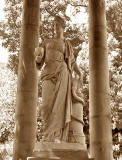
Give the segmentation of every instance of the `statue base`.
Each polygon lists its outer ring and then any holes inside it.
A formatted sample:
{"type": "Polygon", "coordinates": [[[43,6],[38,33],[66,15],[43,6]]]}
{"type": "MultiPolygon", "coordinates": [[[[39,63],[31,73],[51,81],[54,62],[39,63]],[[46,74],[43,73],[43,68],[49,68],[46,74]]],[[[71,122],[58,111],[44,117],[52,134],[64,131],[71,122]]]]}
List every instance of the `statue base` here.
{"type": "Polygon", "coordinates": [[[27,160],[89,160],[87,151],[86,146],[83,145],[79,143],[68,143],[64,142],[60,143],[48,142],[40,142],[42,143],[37,143],[35,146],[34,152],[33,153],[33,157],[28,157],[27,160]]]}

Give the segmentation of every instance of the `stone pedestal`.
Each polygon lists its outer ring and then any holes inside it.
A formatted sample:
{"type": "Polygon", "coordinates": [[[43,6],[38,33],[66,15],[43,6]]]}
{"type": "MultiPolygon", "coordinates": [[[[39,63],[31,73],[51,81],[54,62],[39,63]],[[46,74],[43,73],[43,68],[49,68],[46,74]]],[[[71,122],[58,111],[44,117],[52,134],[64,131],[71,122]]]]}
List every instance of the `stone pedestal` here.
{"type": "Polygon", "coordinates": [[[67,142],[59,143],[47,142],[43,142],[41,143],[37,143],[35,147],[35,149],[33,153],[33,157],[28,157],[28,159],[26,160],[89,160],[88,157],[87,150],[85,146],[77,143],[65,143],[67,142]]]}
{"type": "Polygon", "coordinates": [[[84,126],[83,117],[83,105],[81,103],[78,102],[74,103],[73,102],[72,112],[70,125],[68,139],[69,137],[68,142],[73,143],[80,143],[80,144],[85,146],[86,145],[85,142],[85,136],[83,132],[83,124],[84,126]]]}
{"type": "Polygon", "coordinates": [[[33,153],[33,157],[28,157],[28,160],[89,160],[86,146],[85,141],[85,136],[83,132],[83,124],[84,126],[83,119],[83,107],[82,103],[78,102],[73,102],[71,118],[71,121],[69,125],[68,141],[66,142],[57,143],[55,142],[46,142],[36,143],[34,152],[33,153]]]}

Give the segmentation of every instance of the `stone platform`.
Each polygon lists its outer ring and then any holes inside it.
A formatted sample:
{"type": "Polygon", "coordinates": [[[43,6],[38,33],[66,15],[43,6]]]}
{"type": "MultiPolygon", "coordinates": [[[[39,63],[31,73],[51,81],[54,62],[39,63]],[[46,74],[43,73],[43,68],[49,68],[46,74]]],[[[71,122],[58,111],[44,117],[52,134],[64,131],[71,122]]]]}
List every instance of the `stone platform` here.
{"type": "Polygon", "coordinates": [[[37,143],[35,147],[35,149],[33,153],[33,157],[28,157],[27,160],[89,160],[87,150],[85,146],[81,144],[77,143],[64,143],[66,142],[59,143],[47,142],[43,142],[41,143],[37,143]]]}

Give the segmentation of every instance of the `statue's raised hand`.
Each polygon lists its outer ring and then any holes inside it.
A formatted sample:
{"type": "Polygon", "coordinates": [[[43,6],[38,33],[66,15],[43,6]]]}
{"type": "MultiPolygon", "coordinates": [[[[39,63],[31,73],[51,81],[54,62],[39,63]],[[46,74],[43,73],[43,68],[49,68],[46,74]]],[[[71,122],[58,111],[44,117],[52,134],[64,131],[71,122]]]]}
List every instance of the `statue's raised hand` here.
{"type": "Polygon", "coordinates": [[[41,63],[41,61],[44,55],[44,48],[42,47],[39,47],[35,48],[35,53],[34,51],[35,57],[35,59],[37,63],[41,63]]]}

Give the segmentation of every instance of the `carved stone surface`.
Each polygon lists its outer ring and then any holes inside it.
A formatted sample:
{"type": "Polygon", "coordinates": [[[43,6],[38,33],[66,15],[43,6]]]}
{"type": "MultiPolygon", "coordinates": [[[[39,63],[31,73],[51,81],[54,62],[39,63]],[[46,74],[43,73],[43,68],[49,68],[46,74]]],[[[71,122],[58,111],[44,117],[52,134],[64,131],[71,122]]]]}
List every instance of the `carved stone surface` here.
{"type": "Polygon", "coordinates": [[[76,63],[76,60],[74,56],[73,49],[69,41],[66,41],[63,36],[64,22],[60,17],[56,17],[55,21],[56,37],[48,40],[45,40],[41,46],[35,50],[36,61],[38,68],[41,68],[45,62],[43,70],[41,73],[42,85],[42,105],[40,108],[40,113],[45,124],[44,133],[44,138],[42,142],[35,145],[35,148],[33,153],[33,157],[28,158],[28,160],[51,160],[55,159],[66,160],[88,160],[88,156],[85,141],[85,137],[83,131],[83,99],[82,94],[78,91],[80,91],[82,81],[81,78],[81,74],[79,69],[76,63]],[[73,73],[78,74],[73,79],[73,73]]]}
{"type": "Polygon", "coordinates": [[[60,160],[60,158],[59,157],[47,158],[34,157],[28,157],[27,160],[60,160]]]}
{"type": "Polygon", "coordinates": [[[77,143],[79,143],[85,146],[86,145],[85,142],[85,136],[83,132],[83,124],[84,126],[83,117],[83,107],[81,103],[77,102],[78,103],[73,103],[72,112],[71,120],[69,129],[68,142],[77,143]]]}
{"type": "MultiPolygon", "coordinates": [[[[69,141],[76,143],[81,140],[76,139],[78,140],[75,141],[68,138],[68,134],[70,136],[69,132],[72,133],[77,132],[74,134],[81,134],[81,131],[73,127],[76,123],[78,128],[79,127],[81,122],[79,117],[79,121],[75,116],[75,121],[73,118],[72,111],[72,107],[75,107],[73,99],[76,102],[82,103],[82,99],[79,97],[77,93],[78,89],[78,80],[72,79],[73,72],[74,72],[79,76],[79,80],[81,78],[81,74],[79,69],[76,63],[76,60],[74,55],[72,46],[69,41],[64,39],[63,35],[65,23],[63,19],[61,17],[57,16],[56,15],[54,23],[55,35],[56,36],[51,39],[44,40],[41,46],[35,49],[35,58],[38,68],[40,68],[45,64],[42,73],[41,71],[42,87],[42,104],[40,108],[40,112],[42,117],[45,122],[44,137],[44,141],[49,142],[62,141],[71,142],[69,141]]],[[[82,130],[83,126],[81,129],[82,130]]]]}
{"type": "Polygon", "coordinates": [[[47,142],[43,142],[41,143],[37,143],[35,147],[34,154],[33,152],[33,157],[28,158],[28,160],[54,160],[58,159],[63,160],[88,160],[88,155],[85,147],[83,147],[85,146],[78,143],[75,143],[75,146],[74,143],[65,143],[67,142],[59,143],[47,142]]]}

